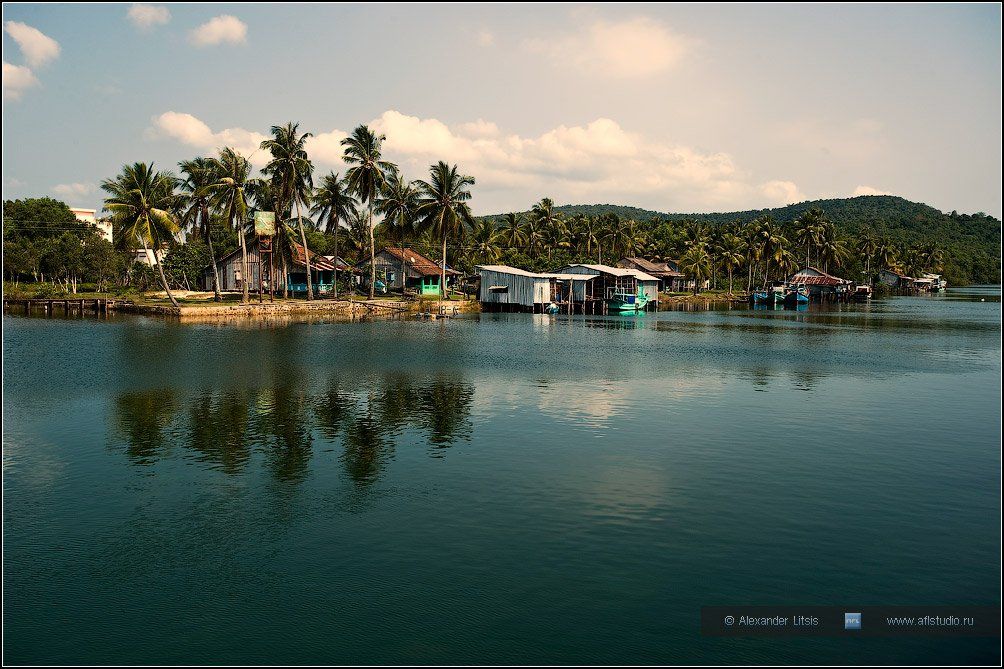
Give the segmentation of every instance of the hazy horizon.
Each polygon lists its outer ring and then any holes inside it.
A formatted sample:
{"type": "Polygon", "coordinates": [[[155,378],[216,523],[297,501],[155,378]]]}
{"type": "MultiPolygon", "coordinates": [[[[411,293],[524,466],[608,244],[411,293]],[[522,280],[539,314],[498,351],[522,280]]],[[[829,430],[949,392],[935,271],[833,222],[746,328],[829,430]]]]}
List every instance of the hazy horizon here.
{"type": "Polygon", "coordinates": [[[178,161],[234,145],[260,167],[264,155],[255,149],[271,125],[293,120],[315,135],[307,146],[319,174],[344,171],[339,140],[361,122],[387,134],[385,153],[411,178],[425,178],[429,163],[443,158],[477,179],[472,206],[478,215],[524,209],[545,195],[559,204],[617,204],[674,213],[728,212],[782,206],[792,202],[867,194],[893,194],[947,211],[1001,213],[1001,78],[999,5],[673,5],[500,6],[496,5],[62,5],[6,4],[3,8],[4,112],[3,197],[53,196],[75,206],[101,208],[100,182],[129,162],[146,161],[174,170],[178,161]]]}

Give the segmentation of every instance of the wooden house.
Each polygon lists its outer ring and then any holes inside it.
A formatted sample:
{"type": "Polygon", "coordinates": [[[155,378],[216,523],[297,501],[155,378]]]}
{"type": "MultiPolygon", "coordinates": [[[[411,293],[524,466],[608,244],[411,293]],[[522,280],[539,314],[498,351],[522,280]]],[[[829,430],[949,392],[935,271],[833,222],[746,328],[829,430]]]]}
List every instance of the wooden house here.
{"type": "Polygon", "coordinates": [[[788,280],[791,284],[804,285],[808,292],[810,299],[830,301],[848,298],[854,289],[853,282],[829,274],[814,267],[807,267],[790,276],[788,280]]]}
{"type": "MultiPolygon", "coordinates": [[[[247,250],[248,262],[248,287],[250,292],[258,292],[260,284],[259,279],[260,275],[266,282],[263,290],[268,291],[268,281],[274,270],[275,280],[272,290],[281,293],[286,285],[291,294],[307,293],[306,278],[306,271],[303,246],[293,243],[293,261],[287,265],[285,275],[278,257],[273,260],[274,268],[269,266],[269,254],[260,253],[258,239],[248,242],[247,250]]],[[[244,277],[241,249],[237,248],[219,260],[217,264],[220,276],[220,289],[224,292],[243,292],[244,277]]],[[[334,265],[332,261],[311,251],[309,255],[311,267],[311,274],[315,293],[325,293],[331,291],[334,275],[334,265]]],[[[206,290],[213,290],[212,265],[203,270],[202,284],[206,290]]]]}
{"type": "Polygon", "coordinates": [[[657,262],[637,257],[628,257],[619,261],[617,266],[621,268],[638,270],[659,279],[659,291],[676,292],[684,290],[684,276],[674,261],[657,262]]]}
{"type": "Polygon", "coordinates": [[[883,285],[893,288],[912,288],[914,283],[914,278],[910,277],[890,269],[882,269],[878,275],[878,282],[883,285]]]}
{"type": "Polygon", "coordinates": [[[596,275],[569,273],[535,273],[504,265],[483,265],[476,268],[480,276],[478,295],[484,311],[526,312],[543,313],[552,304],[564,313],[582,313],[582,296],[588,292],[586,284],[591,283],[596,275]]]}
{"type": "Polygon", "coordinates": [[[563,273],[592,275],[596,280],[575,288],[584,292],[576,294],[576,299],[581,299],[586,308],[585,313],[603,313],[602,303],[616,292],[636,294],[640,288],[648,299],[648,309],[658,310],[660,279],[639,270],[598,264],[573,264],[558,270],[563,273]]]}
{"type": "MultiPolygon", "coordinates": [[[[383,247],[375,256],[375,268],[378,288],[382,284],[386,289],[399,291],[403,288],[419,295],[434,296],[440,295],[440,284],[442,269],[440,265],[412,249],[395,247],[383,247]]],[[[357,263],[356,270],[361,276],[361,285],[368,286],[370,276],[368,258],[357,263]]],[[[447,266],[446,273],[447,289],[451,286],[460,274],[447,266]]]]}

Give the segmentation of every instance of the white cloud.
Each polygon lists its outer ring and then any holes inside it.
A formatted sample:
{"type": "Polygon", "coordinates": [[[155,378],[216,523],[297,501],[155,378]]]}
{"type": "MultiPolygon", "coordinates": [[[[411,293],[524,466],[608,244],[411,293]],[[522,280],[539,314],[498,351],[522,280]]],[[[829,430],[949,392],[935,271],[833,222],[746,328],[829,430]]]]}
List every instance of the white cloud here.
{"type": "Polygon", "coordinates": [[[781,180],[772,180],[758,186],[762,194],[775,204],[780,205],[785,205],[802,202],[808,199],[805,195],[800,192],[796,184],[791,181],[781,180]]]}
{"type": "Polygon", "coordinates": [[[261,133],[245,130],[241,128],[228,128],[214,133],[208,125],[191,114],[168,111],[152,118],[153,124],[146,132],[147,139],[173,139],[186,145],[211,154],[223,147],[232,147],[250,160],[254,164],[261,167],[266,161],[267,157],[259,149],[260,143],[268,137],[261,133]]]}
{"type": "Polygon", "coordinates": [[[170,21],[171,15],[167,7],[159,5],[153,5],[141,3],[137,3],[130,6],[127,13],[128,18],[134,25],[142,30],[149,30],[156,26],[165,24],[170,21]]]}
{"type": "Polygon", "coordinates": [[[241,44],[246,42],[247,26],[244,22],[232,15],[222,15],[214,18],[194,29],[190,35],[191,41],[198,46],[216,45],[225,43],[234,44],[241,44]]]}
{"type": "MultiPolygon", "coordinates": [[[[616,202],[678,212],[756,208],[807,200],[792,181],[776,180],[761,183],[737,166],[728,153],[703,151],[631,132],[612,119],[601,118],[580,126],[559,126],[537,136],[506,135],[496,124],[483,119],[451,126],[437,119],[415,117],[390,109],[368,123],[373,130],[385,134],[384,155],[399,164],[408,178],[425,177],[430,164],[442,159],[457,164],[463,172],[477,177],[475,209],[482,212],[525,207],[542,196],[549,196],[560,202],[616,202]]],[[[216,131],[190,113],[167,112],[154,118],[149,137],[169,138],[210,155],[222,145],[234,146],[260,167],[269,156],[256,148],[266,135],[239,127],[216,131]]],[[[315,134],[307,143],[307,151],[319,170],[344,169],[342,139],[347,135],[344,130],[334,129],[315,134]]]]}
{"type": "Polygon", "coordinates": [[[864,185],[860,185],[855,188],[851,196],[864,196],[887,195],[892,195],[892,193],[880,190],[870,186],[864,185]]]}
{"type": "Polygon", "coordinates": [[[3,25],[6,31],[18,45],[28,64],[32,67],[39,67],[58,57],[60,53],[60,47],[58,43],[35,28],[19,22],[8,21],[3,25]]]}
{"type": "Polygon", "coordinates": [[[38,80],[33,73],[30,68],[23,66],[17,66],[4,61],[2,71],[3,100],[19,100],[26,89],[38,86],[39,84],[38,80]]]}
{"type": "Polygon", "coordinates": [[[80,183],[59,184],[52,187],[52,191],[64,197],[82,197],[94,192],[95,188],[92,184],[80,183]]]}
{"type": "Polygon", "coordinates": [[[585,74],[597,74],[618,78],[643,78],[663,73],[678,64],[698,43],[695,39],[674,33],[661,23],[644,16],[617,21],[595,20],[573,33],[553,35],[524,41],[524,47],[534,53],[542,54],[556,65],[585,74]]]}
{"type": "Polygon", "coordinates": [[[477,42],[480,46],[487,47],[492,47],[495,43],[495,38],[494,34],[488,31],[483,30],[478,33],[477,38],[477,42]]]}

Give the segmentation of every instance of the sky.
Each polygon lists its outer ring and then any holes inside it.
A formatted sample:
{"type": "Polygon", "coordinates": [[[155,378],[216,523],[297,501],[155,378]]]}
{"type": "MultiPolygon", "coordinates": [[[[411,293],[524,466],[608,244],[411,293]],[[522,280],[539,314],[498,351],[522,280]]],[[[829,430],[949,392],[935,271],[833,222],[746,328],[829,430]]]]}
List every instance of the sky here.
{"type": "Polygon", "coordinates": [[[1001,213],[1001,10],[998,4],[942,5],[496,5],[44,4],[3,4],[3,197],[52,196],[79,207],[101,208],[100,182],[117,174],[123,164],[142,161],[175,170],[179,160],[214,154],[222,145],[236,147],[260,167],[266,158],[257,147],[272,125],[293,121],[314,135],[307,145],[316,173],[344,172],[340,139],[362,122],[385,134],[384,152],[411,179],[426,178],[430,164],[445,159],[476,179],[471,205],[476,215],[526,209],[544,196],[560,204],[613,203],[678,213],[758,209],[813,199],[889,193],[949,211],[1001,213]]]}

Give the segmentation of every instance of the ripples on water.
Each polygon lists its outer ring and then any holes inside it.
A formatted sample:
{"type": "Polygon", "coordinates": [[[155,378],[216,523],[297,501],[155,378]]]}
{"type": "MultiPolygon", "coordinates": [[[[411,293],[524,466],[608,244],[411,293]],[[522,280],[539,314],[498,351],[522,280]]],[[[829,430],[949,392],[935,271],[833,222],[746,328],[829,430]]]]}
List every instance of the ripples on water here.
{"type": "Polygon", "coordinates": [[[14,662],[447,662],[993,662],[1000,658],[993,640],[738,641],[700,638],[695,623],[702,604],[834,604],[999,603],[1000,288],[796,312],[729,309],[651,313],[633,317],[557,317],[499,314],[437,322],[291,323],[276,327],[174,324],[151,319],[74,320],[4,317],[5,651],[14,662]]]}

